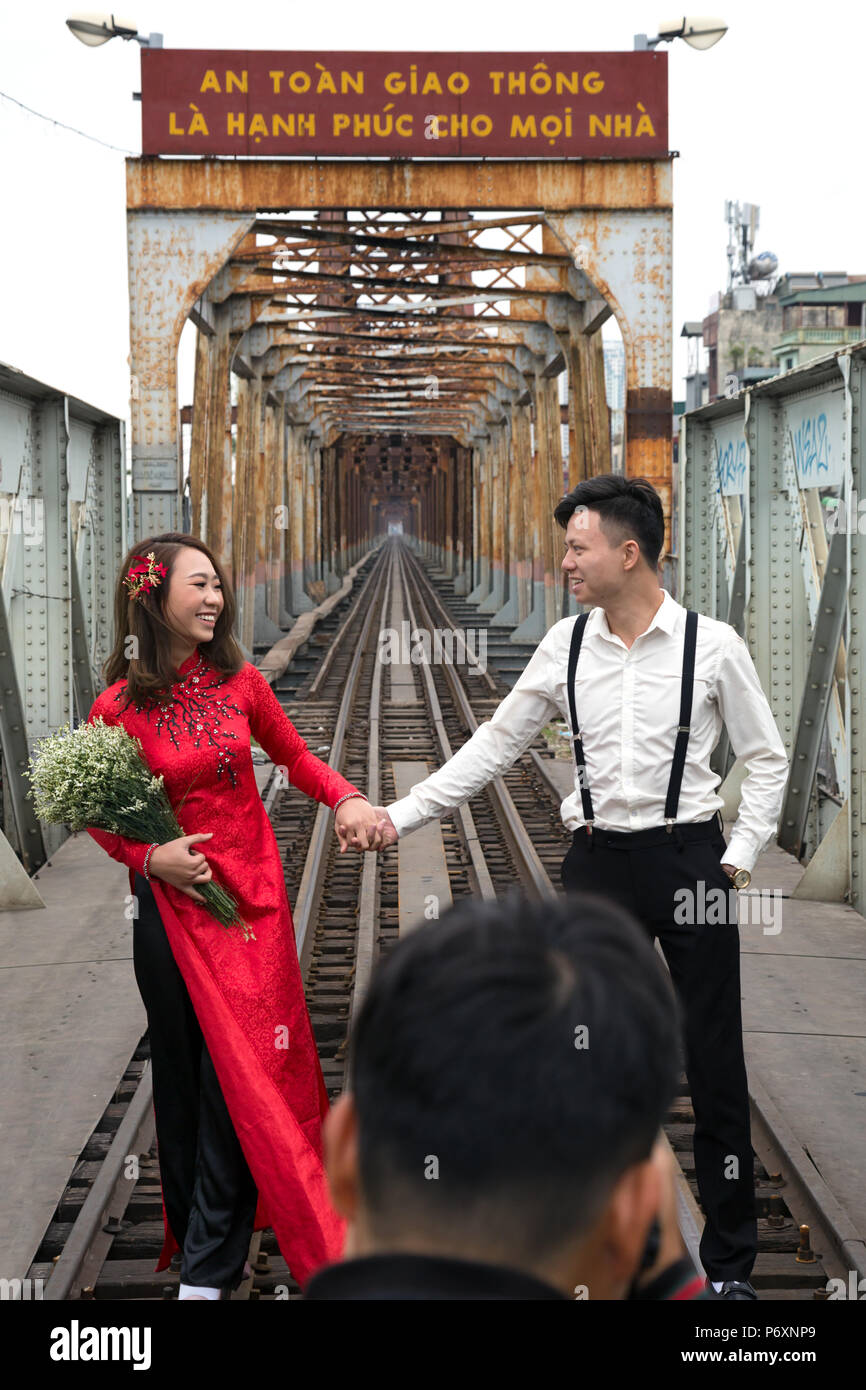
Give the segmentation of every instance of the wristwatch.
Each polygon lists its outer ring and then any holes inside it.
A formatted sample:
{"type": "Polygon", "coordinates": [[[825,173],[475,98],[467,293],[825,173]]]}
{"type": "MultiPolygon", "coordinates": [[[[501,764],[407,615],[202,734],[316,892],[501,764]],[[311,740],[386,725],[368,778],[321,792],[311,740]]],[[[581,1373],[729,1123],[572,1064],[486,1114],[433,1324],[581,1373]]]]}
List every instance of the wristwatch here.
{"type": "Polygon", "coordinates": [[[731,876],[731,881],[737,889],[743,889],[748,887],[751,881],[751,874],[749,870],[744,868],[736,869],[731,876]]]}

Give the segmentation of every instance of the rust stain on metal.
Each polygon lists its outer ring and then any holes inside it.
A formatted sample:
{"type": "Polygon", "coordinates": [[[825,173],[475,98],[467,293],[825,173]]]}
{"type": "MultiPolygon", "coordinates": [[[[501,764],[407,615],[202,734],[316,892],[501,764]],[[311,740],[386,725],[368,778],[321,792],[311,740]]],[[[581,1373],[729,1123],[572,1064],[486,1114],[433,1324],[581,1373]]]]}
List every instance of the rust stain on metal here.
{"type": "Polygon", "coordinates": [[[627,391],[626,400],[627,430],[630,438],[655,439],[672,439],[672,396],[670,391],[656,388],[635,388],[627,391]]]}
{"type": "Polygon", "coordinates": [[[554,212],[580,208],[663,208],[672,206],[671,163],[668,157],[657,160],[562,161],[502,160],[484,166],[472,161],[396,161],[356,160],[229,161],[222,159],[183,160],[139,158],[127,159],[127,200],[129,209],[293,210],[317,208],[375,207],[382,210],[433,207],[496,208],[543,208],[554,212]]]}

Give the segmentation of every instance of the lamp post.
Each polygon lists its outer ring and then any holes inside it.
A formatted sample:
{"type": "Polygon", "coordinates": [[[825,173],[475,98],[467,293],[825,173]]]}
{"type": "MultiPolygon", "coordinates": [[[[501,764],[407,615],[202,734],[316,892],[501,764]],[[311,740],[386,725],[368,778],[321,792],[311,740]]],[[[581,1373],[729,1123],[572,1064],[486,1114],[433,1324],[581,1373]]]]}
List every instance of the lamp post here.
{"type": "Polygon", "coordinates": [[[134,23],[116,18],[114,14],[85,13],[71,16],[65,23],[75,37],[86,46],[99,46],[118,36],[126,41],[135,39],[142,47],[159,48],[163,47],[163,34],[153,33],[147,36],[139,34],[134,23]]]}
{"type": "Polygon", "coordinates": [[[698,18],[682,17],[675,20],[659,24],[659,34],[651,39],[645,34],[634,35],[634,50],[645,51],[655,48],[661,42],[671,42],[677,38],[681,38],[692,47],[703,50],[711,47],[721,39],[727,31],[727,26],[724,21],[714,18],[698,18]]]}

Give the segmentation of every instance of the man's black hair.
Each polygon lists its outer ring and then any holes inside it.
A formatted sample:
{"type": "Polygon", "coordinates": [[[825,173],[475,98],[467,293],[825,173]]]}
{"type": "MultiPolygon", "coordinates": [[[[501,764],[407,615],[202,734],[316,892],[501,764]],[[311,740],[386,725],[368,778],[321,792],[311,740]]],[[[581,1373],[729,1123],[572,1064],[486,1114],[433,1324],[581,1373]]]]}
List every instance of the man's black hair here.
{"type": "Polygon", "coordinates": [[[562,498],[554,510],[554,518],[564,530],[576,508],[581,506],[598,512],[600,525],[611,544],[618,545],[629,539],[635,539],[647,564],[656,571],[664,543],[664,515],[661,500],[655,488],[645,478],[627,478],[622,475],[610,473],[587,478],[562,498]]]}
{"type": "Polygon", "coordinates": [[[677,1005],[669,979],[646,934],[631,915],[597,895],[576,894],[562,900],[531,903],[514,896],[492,904],[468,898],[400,941],[375,971],[351,1038],[351,1084],[358,1115],[360,1185],[370,1230],[380,1243],[411,1233],[452,1240],[470,1250],[526,1258],[542,1257],[591,1227],[618,1177],[630,1166],[648,1157],[676,1086],[679,1068],[677,1005]]]}

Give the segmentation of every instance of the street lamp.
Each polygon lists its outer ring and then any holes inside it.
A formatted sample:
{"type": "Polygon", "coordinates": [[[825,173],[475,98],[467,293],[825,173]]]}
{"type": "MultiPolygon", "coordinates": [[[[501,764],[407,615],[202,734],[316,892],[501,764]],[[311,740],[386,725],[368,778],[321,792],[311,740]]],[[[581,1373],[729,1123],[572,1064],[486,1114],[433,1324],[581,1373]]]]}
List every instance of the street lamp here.
{"type": "Polygon", "coordinates": [[[87,46],[100,46],[114,37],[120,37],[126,41],[134,39],[143,47],[161,48],[163,44],[163,34],[153,33],[148,36],[140,35],[135,25],[127,21],[117,19],[113,14],[93,13],[85,13],[72,16],[65,23],[75,37],[87,46]]]}
{"type": "Polygon", "coordinates": [[[728,30],[724,21],[714,18],[696,18],[682,17],[671,21],[659,24],[659,34],[651,39],[645,34],[634,35],[634,50],[644,51],[654,48],[661,42],[671,42],[677,38],[681,38],[691,46],[697,49],[708,49],[720,40],[728,30]]]}

